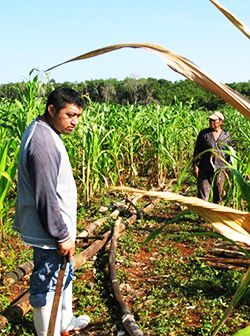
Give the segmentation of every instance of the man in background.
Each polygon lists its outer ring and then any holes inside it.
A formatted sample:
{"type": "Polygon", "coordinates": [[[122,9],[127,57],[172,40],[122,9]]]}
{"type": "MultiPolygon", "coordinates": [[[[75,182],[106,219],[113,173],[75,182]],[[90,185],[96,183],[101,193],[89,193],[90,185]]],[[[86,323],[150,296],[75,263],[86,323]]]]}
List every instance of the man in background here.
{"type": "Polygon", "coordinates": [[[71,134],[78,123],[84,104],[78,93],[72,89],[63,87],[55,90],[48,97],[44,114],[33,120],[26,130],[22,138],[19,155],[17,200],[14,227],[21,235],[24,242],[32,246],[33,250],[34,268],[30,280],[30,300],[34,313],[34,324],[38,336],[45,336],[47,333],[58,274],[64,258],[68,261],[64,279],[63,289],[58,309],[54,336],[59,336],[61,332],[73,330],[80,330],[86,327],[90,320],[88,316],[84,315],[77,318],[73,316],[72,303],[73,255],[75,251],[77,196],[76,187],[69,158],[62,140],[60,134],[71,134]]]}
{"type": "Polygon", "coordinates": [[[224,151],[227,147],[231,145],[230,137],[228,133],[222,129],[224,118],[223,113],[216,111],[209,116],[209,127],[200,131],[197,138],[195,145],[193,157],[193,169],[194,175],[197,179],[198,197],[208,202],[211,189],[213,185],[213,203],[221,203],[223,198],[223,187],[227,173],[222,168],[226,166],[225,161],[229,162],[230,158],[224,151]]]}

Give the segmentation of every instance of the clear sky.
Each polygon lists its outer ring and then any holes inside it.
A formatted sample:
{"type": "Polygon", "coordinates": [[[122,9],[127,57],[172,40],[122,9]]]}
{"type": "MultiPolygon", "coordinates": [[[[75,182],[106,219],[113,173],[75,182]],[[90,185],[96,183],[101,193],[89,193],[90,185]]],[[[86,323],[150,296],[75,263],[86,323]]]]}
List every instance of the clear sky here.
{"type": "MultiPolygon", "coordinates": [[[[148,42],[161,45],[194,62],[203,70],[222,83],[230,83],[250,80],[250,40],[243,34],[208,0],[75,0],[1,0],[0,7],[0,38],[1,42],[0,63],[0,83],[6,83],[27,80],[30,69],[37,68],[42,71],[52,66],[89,51],[112,44],[125,43],[148,42]]],[[[123,79],[127,77],[162,78],[173,81],[185,78],[164,65],[160,59],[149,51],[134,49],[123,49],[90,59],[67,64],[53,70],[49,74],[49,78],[59,82],[80,82],[85,80],[114,78],[123,79]]],[[[249,27],[250,23],[250,0],[220,0],[221,4],[236,15],[239,19],[249,27]]]]}

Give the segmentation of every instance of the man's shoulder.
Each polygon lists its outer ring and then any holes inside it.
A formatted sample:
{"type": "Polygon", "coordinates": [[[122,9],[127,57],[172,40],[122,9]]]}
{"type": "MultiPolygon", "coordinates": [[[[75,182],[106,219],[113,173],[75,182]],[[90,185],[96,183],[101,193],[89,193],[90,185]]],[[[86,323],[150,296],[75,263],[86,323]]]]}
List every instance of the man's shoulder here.
{"type": "Polygon", "coordinates": [[[35,143],[41,147],[46,148],[51,144],[51,141],[53,144],[53,137],[51,133],[50,128],[45,126],[44,124],[38,121],[36,121],[33,125],[33,131],[31,137],[31,142],[35,143]]]}
{"type": "Polygon", "coordinates": [[[33,154],[37,153],[37,155],[42,155],[42,154],[54,152],[54,153],[59,152],[56,136],[53,135],[54,131],[48,126],[43,122],[40,122],[40,121],[36,119],[28,127],[24,135],[23,140],[25,149],[26,147],[30,154],[33,153],[33,154]]]}
{"type": "Polygon", "coordinates": [[[211,133],[211,128],[204,128],[206,129],[202,129],[199,133],[200,136],[204,136],[211,133]]]}
{"type": "Polygon", "coordinates": [[[228,131],[222,129],[222,133],[227,136],[229,136],[230,135],[228,131]]]}
{"type": "Polygon", "coordinates": [[[230,135],[228,131],[222,130],[221,139],[224,139],[222,140],[230,142],[231,140],[230,139],[230,135]]]}

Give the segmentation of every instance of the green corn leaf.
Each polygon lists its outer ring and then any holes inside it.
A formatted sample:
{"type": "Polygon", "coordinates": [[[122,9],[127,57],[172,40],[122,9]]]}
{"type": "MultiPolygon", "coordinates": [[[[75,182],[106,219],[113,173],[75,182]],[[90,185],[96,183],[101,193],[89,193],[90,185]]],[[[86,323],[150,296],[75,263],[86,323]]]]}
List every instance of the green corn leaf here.
{"type": "Polygon", "coordinates": [[[192,211],[188,210],[186,210],[178,214],[169,220],[163,225],[158,229],[149,235],[146,239],[143,244],[146,244],[150,241],[154,239],[160,234],[161,234],[166,225],[176,222],[178,219],[183,218],[183,217],[192,213],[192,211]]]}
{"type": "Polygon", "coordinates": [[[234,336],[249,336],[250,334],[250,326],[249,326],[245,328],[240,330],[233,335],[234,336]]]}
{"type": "Polygon", "coordinates": [[[8,142],[4,147],[3,152],[1,154],[0,167],[0,171],[5,171],[6,169],[6,164],[8,155],[9,145],[10,147],[10,142],[8,142]]]}
{"type": "Polygon", "coordinates": [[[248,204],[248,211],[250,211],[250,185],[244,178],[242,174],[238,171],[234,169],[230,169],[230,170],[235,177],[238,184],[242,193],[248,204]]]}
{"type": "Polygon", "coordinates": [[[10,176],[7,172],[0,172],[1,176],[5,177],[10,183],[12,180],[10,176]]]}
{"type": "Polygon", "coordinates": [[[219,330],[224,323],[227,319],[234,308],[239,301],[245,293],[247,291],[250,280],[250,266],[247,271],[243,277],[241,282],[234,295],[231,301],[222,318],[219,322],[212,334],[212,336],[216,336],[219,331],[219,330]]]}

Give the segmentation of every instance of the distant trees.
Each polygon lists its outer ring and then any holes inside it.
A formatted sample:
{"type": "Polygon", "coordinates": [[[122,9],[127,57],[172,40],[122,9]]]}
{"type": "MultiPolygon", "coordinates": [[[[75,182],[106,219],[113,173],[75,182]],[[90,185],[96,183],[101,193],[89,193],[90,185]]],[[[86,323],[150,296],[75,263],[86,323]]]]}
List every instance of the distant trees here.
{"type": "MultiPolygon", "coordinates": [[[[57,83],[54,80],[50,80],[47,85],[47,91],[62,85],[70,86],[83,94],[88,94],[91,101],[98,102],[126,104],[144,104],[155,103],[169,105],[173,103],[177,100],[184,103],[192,100],[195,107],[202,107],[211,110],[220,109],[225,103],[215,95],[205,90],[195,83],[187,79],[173,82],[164,79],[146,78],[137,79],[133,78],[127,78],[123,80],[112,79],[102,80],[104,79],[90,80],[80,83],[77,82],[73,83],[69,82],[57,83]]],[[[11,99],[18,98],[18,94],[25,86],[23,82],[19,83],[0,84],[0,99],[5,97],[11,99]]],[[[246,97],[250,98],[250,81],[246,82],[226,84],[246,97]]]]}

